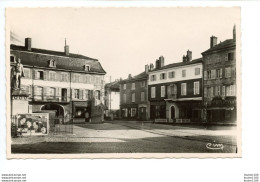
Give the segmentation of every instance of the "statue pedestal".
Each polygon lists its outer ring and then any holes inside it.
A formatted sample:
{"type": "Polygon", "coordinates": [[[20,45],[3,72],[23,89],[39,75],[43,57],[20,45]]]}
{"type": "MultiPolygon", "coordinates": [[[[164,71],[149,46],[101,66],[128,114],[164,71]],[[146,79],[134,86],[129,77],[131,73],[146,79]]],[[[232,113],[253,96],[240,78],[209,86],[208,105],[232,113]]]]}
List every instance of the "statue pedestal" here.
{"type": "Polygon", "coordinates": [[[16,90],[12,90],[11,97],[11,113],[12,115],[21,114],[29,113],[29,108],[28,99],[29,95],[27,91],[20,89],[16,90]]]}

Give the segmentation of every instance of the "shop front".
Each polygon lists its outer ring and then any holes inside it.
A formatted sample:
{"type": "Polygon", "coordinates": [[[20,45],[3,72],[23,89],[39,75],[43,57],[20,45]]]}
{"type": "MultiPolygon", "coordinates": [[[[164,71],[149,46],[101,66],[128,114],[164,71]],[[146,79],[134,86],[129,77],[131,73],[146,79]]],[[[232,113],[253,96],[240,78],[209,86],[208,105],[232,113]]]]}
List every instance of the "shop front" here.
{"type": "Polygon", "coordinates": [[[126,105],[122,105],[121,108],[121,115],[122,119],[131,120],[137,120],[138,118],[138,106],[137,104],[133,104],[129,105],[130,104],[126,105]]]}
{"type": "Polygon", "coordinates": [[[72,111],[73,119],[74,123],[80,123],[91,122],[91,102],[87,101],[73,101],[72,104],[72,111]]]}

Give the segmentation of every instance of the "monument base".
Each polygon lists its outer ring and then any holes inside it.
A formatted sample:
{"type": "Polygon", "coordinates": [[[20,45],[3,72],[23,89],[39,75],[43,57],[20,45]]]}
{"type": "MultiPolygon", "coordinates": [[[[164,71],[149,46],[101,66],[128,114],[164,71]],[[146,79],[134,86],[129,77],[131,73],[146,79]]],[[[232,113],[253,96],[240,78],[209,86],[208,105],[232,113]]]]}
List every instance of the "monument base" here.
{"type": "Polygon", "coordinates": [[[21,114],[29,113],[29,108],[28,99],[29,95],[27,91],[20,89],[16,90],[12,90],[11,97],[12,97],[11,100],[12,107],[10,108],[12,109],[11,113],[12,115],[21,114]]]}

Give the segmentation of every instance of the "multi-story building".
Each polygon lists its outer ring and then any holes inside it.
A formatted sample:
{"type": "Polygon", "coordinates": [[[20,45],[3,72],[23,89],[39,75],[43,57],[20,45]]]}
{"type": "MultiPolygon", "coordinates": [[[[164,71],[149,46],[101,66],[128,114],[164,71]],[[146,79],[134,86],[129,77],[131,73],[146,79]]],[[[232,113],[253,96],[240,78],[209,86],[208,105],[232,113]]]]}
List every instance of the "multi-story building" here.
{"type": "Polygon", "coordinates": [[[202,53],[203,57],[204,67],[204,104],[207,110],[207,118],[208,122],[232,122],[236,121],[236,31],[234,25],[233,32],[233,39],[229,39],[219,43],[217,43],[217,37],[214,36],[210,37],[210,48],[202,53]]]}
{"type": "Polygon", "coordinates": [[[119,108],[120,102],[120,89],[119,80],[116,80],[116,81],[105,84],[105,95],[104,104],[106,108],[105,111],[105,115],[107,118],[110,117],[110,119],[119,118],[119,114],[120,106],[119,108]]]}
{"type": "Polygon", "coordinates": [[[145,69],[145,71],[137,75],[132,77],[130,74],[127,79],[119,81],[120,85],[120,104],[121,118],[125,119],[136,120],[134,119],[143,120],[149,120],[149,109],[147,87],[148,66],[146,64],[145,69]]]}
{"type": "Polygon", "coordinates": [[[155,70],[154,68],[149,71],[148,92],[148,99],[150,102],[150,119],[166,119],[167,122],[175,122],[184,123],[182,122],[200,121],[201,116],[201,112],[200,105],[202,101],[202,58],[192,60],[192,52],[188,50],[186,56],[183,56],[183,61],[181,62],[165,65],[164,64],[164,58],[161,56],[156,62],[155,70]]]}
{"type": "Polygon", "coordinates": [[[18,58],[21,59],[24,69],[24,76],[21,80],[21,88],[25,90],[29,93],[29,112],[36,112],[44,110],[54,110],[56,113],[56,117],[74,118],[74,122],[91,121],[98,122],[99,114],[97,114],[98,105],[102,105],[104,86],[103,82],[105,73],[106,73],[97,59],[95,59],[81,55],[75,54],[69,52],[69,47],[65,42],[64,52],[60,52],[42,49],[32,48],[32,42],[31,38],[25,38],[25,46],[11,45],[10,48],[10,61],[11,67],[15,65],[18,58]]]}

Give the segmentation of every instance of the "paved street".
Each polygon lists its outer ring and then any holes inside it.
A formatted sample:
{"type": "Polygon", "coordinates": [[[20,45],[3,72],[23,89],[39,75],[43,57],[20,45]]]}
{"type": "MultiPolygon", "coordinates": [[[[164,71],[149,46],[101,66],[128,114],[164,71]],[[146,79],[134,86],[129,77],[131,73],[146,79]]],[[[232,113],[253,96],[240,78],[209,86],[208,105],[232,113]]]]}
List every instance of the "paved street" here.
{"type": "Polygon", "coordinates": [[[74,125],[74,135],[67,135],[51,137],[47,136],[43,137],[38,136],[30,137],[25,137],[12,139],[12,152],[15,153],[236,153],[236,127],[226,126],[212,126],[205,130],[202,126],[193,126],[189,125],[183,126],[176,126],[163,124],[143,123],[135,121],[128,122],[122,121],[114,121],[101,124],[90,124],[74,125]]]}

